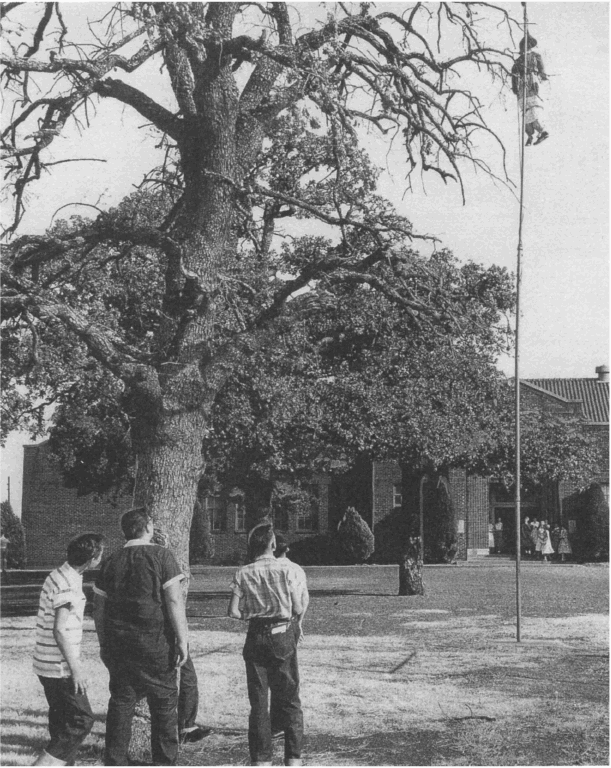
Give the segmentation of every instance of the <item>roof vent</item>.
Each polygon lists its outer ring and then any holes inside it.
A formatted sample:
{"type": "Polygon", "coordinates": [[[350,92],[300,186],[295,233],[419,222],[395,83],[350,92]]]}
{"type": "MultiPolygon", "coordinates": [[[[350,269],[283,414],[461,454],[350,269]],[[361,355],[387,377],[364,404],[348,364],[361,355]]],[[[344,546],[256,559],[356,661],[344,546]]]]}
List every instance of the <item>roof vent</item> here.
{"type": "Polygon", "coordinates": [[[600,366],[596,367],[595,371],[598,375],[598,383],[602,383],[609,382],[609,367],[605,365],[600,366]]]}

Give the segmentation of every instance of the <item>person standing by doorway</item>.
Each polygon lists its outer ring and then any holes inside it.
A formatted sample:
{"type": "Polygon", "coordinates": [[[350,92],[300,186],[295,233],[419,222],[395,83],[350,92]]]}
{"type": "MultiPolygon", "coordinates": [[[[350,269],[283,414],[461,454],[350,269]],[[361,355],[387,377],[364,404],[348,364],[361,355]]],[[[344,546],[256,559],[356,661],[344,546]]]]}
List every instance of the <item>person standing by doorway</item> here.
{"type": "Polygon", "coordinates": [[[503,524],[501,517],[498,517],[495,526],[494,536],[495,544],[495,554],[502,554],[504,550],[503,524]]]}
{"type": "Polygon", "coordinates": [[[566,555],[572,555],[572,549],[569,538],[568,531],[563,524],[560,528],[559,540],[558,549],[558,553],[560,556],[561,563],[565,561],[566,555]]]}

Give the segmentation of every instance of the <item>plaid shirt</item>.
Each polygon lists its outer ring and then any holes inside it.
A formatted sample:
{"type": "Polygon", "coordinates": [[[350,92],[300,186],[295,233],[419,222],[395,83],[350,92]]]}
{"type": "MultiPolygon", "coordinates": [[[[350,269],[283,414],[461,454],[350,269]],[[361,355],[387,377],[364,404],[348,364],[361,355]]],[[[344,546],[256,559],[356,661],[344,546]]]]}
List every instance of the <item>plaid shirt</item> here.
{"type": "Polygon", "coordinates": [[[283,558],[277,559],[272,555],[265,555],[242,567],[235,573],[231,586],[232,592],[240,598],[240,609],[244,620],[255,618],[281,618],[290,619],[292,615],[292,596],[299,588],[295,575],[287,560],[283,558]]]}

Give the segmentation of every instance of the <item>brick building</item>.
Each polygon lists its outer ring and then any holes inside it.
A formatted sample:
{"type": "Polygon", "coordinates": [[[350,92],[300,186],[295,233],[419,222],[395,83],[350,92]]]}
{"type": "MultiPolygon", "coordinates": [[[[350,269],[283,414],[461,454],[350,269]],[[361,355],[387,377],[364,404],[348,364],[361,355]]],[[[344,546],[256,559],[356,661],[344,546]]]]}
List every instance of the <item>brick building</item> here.
{"type": "MultiPolygon", "coordinates": [[[[277,527],[285,532],[291,542],[326,532],[336,526],[348,506],[355,506],[374,532],[387,517],[397,510],[419,517],[425,545],[428,537],[427,525],[430,515],[430,490],[442,482],[450,499],[458,541],[458,557],[465,559],[489,554],[488,526],[501,517],[507,541],[514,541],[515,508],[513,500],[501,486],[490,479],[469,475],[463,469],[453,469],[435,477],[416,475],[392,461],[360,463],[347,473],[313,476],[308,487],[316,502],[311,509],[301,509],[276,522],[277,527]]],[[[51,566],[63,557],[65,541],[85,529],[102,531],[113,546],[121,544],[118,521],[122,512],[130,506],[130,499],[120,500],[118,504],[77,496],[76,491],[64,487],[59,473],[49,459],[48,445],[24,446],[24,466],[22,520],[25,529],[27,567],[51,566]]],[[[579,416],[585,429],[596,434],[607,451],[607,458],[593,481],[599,483],[608,500],[609,372],[607,366],[600,366],[596,378],[527,380],[521,383],[522,407],[579,416]]],[[[234,562],[246,552],[247,523],[242,491],[237,487],[226,492],[208,496],[205,501],[215,544],[214,563],[234,562]]],[[[543,489],[537,496],[522,496],[522,514],[555,522],[561,520],[573,527],[578,526],[575,488],[562,482],[555,487],[543,489]]]]}

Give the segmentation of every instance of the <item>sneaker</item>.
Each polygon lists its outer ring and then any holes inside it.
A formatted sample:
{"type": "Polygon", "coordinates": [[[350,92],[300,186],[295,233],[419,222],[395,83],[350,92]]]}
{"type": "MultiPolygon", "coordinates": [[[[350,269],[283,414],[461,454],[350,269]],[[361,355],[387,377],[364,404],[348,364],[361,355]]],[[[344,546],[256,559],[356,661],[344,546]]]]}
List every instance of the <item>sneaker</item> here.
{"type": "Polygon", "coordinates": [[[180,744],[188,743],[192,743],[197,742],[205,738],[211,734],[212,730],[211,728],[196,727],[195,729],[184,732],[180,734],[180,744]]]}
{"type": "Polygon", "coordinates": [[[535,146],[536,145],[540,143],[549,137],[549,133],[547,131],[543,131],[539,136],[535,142],[535,146]]]}

